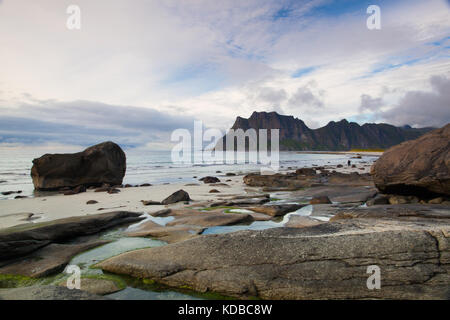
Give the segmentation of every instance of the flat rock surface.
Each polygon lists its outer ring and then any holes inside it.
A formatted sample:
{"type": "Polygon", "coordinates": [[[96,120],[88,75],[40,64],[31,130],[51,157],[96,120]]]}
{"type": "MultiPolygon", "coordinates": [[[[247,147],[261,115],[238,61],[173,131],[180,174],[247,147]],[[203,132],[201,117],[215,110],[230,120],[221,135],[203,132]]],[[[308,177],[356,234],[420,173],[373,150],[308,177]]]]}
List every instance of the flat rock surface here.
{"type": "Polygon", "coordinates": [[[162,226],[154,222],[150,221],[146,221],[138,226],[138,227],[127,231],[126,234],[131,237],[150,237],[154,238],[171,243],[182,241],[193,238],[194,237],[201,233],[204,229],[203,227],[188,225],[162,226]]]}
{"type": "Polygon", "coordinates": [[[53,242],[60,242],[77,237],[91,235],[118,225],[134,222],[141,220],[141,213],[121,211],[100,214],[74,217],[39,223],[30,223],[0,230],[0,261],[24,255],[32,252],[53,242]]]}
{"type": "Polygon", "coordinates": [[[302,216],[294,215],[289,218],[289,220],[285,225],[285,227],[296,228],[301,228],[306,227],[313,226],[324,223],[315,219],[306,216],[302,216]]]}
{"type": "MultiPolygon", "coordinates": [[[[113,293],[122,290],[113,280],[108,279],[94,278],[90,278],[82,277],[80,280],[80,290],[93,294],[98,295],[105,295],[113,293]]],[[[60,282],[60,286],[66,287],[68,283],[64,282],[60,282]]]]}
{"type": "Polygon", "coordinates": [[[204,227],[221,226],[225,226],[232,225],[240,223],[245,223],[253,221],[253,217],[251,215],[242,213],[218,213],[206,212],[202,214],[195,214],[187,216],[179,217],[172,221],[167,223],[166,226],[187,225],[191,225],[204,227]]]}
{"type": "Polygon", "coordinates": [[[256,207],[250,207],[249,210],[265,214],[272,216],[281,216],[286,214],[290,212],[293,212],[307,205],[305,204],[282,204],[278,205],[267,205],[256,207]]]}
{"type": "MultiPolygon", "coordinates": [[[[413,229],[406,227],[396,229],[387,224],[372,229],[360,224],[359,219],[351,219],[301,228],[277,228],[260,231],[245,231],[226,234],[201,236],[194,239],[161,247],[131,251],[101,262],[98,266],[106,271],[142,278],[148,278],[173,287],[188,286],[200,292],[213,291],[241,298],[256,297],[267,299],[364,299],[373,298],[396,299],[450,299],[449,281],[450,247],[448,224],[439,224],[434,228],[413,229]],[[367,268],[370,264],[380,266],[382,281],[381,290],[369,290],[366,285],[368,277],[367,268]]],[[[374,224],[378,219],[370,219],[374,224]]]]}
{"type": "Polygon", "coordinates": [[[34,286],[30,287],[26,287],[7,289],[0,289],[0,300],[105,300],[106,298],[84,291],[75,289],[69,289],[65,287],[59,286],[34,286]]]}
{"type": "Polygon", "coordinates": [[[19,275],[36,278],[47,276],[59,272],[61,272],[74,256],[80,253],[107,243],[110,241],[93,241],[79,244],[59,244],[53,243],[33,252],[33,253],[22,258],[7,262],[0,262],[0,274],[19,275]]]}

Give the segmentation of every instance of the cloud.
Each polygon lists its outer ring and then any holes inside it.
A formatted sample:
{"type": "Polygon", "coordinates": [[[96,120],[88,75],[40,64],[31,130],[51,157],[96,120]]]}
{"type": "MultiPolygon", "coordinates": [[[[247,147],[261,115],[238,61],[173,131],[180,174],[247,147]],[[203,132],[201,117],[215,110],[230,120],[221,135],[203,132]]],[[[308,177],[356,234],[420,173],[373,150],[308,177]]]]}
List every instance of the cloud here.
{"type": "Polygon", "coordinates": [[[283,101],[287,99],[287,94],[285,90],[283,89],[276,89],[268,87],[265,87],[261,88],[258,95],[258,99],[269,103],[273,105],[280,105],[283,101]]]}
{"type": "Polygon", "coordinates": [[[24,103],[13,109],[0,106],[0,143],[43,143],[48,141],[76,145],[89,145],[106,140],[113,140],[120,144],[128,146],[141,146],[153,142],[169,142],[171,132],[178,128],[192,129],[194,118],[188,116],[174,115],[152,109],[130,106],[109,105],[104,103],[89,101],[57,102],[53,101],[37,101],[33,98],[34,104],[24,103]]]}
{"type": "Polygon", "coordinates": [[[305,85],[305,86],[298,88],[296,92],[290,97],[288,104],[293,107],[306,107],[310,110],[317,110],[317,108],[323,108],[324,104],[321,98],[324,94],[324,92],[320,91],[315,95],[312,90],[310,85],[305,85]]]}
{"type": "Polygon", "coordinates": [[[387,84],[395,92],[382,97],[384,104],[380,109],[387,112],[386,107],[398,105],[405,91],[421,91],[429,76],[450,71],[448,31],[450,27],[447,4],[439,0],[384,1],[380,4],[382,11],[382,30],[371,31],[366,28],[366,3],[355,1],[320,0],[291,1],[259,0],[237,1],[233,0],[157,1],[135,0],[132,5],[125,5],[120,1],[96,0],[77,0],[82,16],[82,29],[70,32],[65,26],[67,2],[15,0],[2,2],[0,13],[0,38],[7,44],[0,51],[0,100],[2,116],[7,116],[75,126],[87,135],[80,138],[86,141],[96,137],[85,128],[122,131],[127,144],[135,136],[138,144],[151,137],[149,130],[159,135],[155,139],[163,139],[164,127],[185,126],[182,118],[200,118],[208,126],[229,128],[237,115],[248,117],[254,110],[277,111],[296,116],[315,126],[324,125],[332,120],[352,117],[375,107],[382,87],[387,84]],[[133,106],[151,106],[156,113],[135,110],[133,106]],[[308,83],[314,78],[327,95],[308,83]],[[80,106],[73,106],[74,102],[63,104],[57,101],[75,101],[80,106]],[[362,101],[361,95],[366,95],[371,98],[362,101]],[[65,107],[70,115],[62,114],[65,107]],[[145,127],[146,120],[152,128],[145,127]]]}
{"type": "Polygon", "coordinates": [[[361,96],[361,102],[359,110],[362,112],[368,111],[373,112],[379,111],[381,107],[382,107],[384,103],[382,98],[380,97],[376,98],[372,98],[370,95],[364,94],[362,95],[361,96]]]}
{"type": "Polygon", "coordinates": [[[432,91],[422,91],[416,90],[406,92],[397,105],[386,111],[378,113],[378,117],[389,123],[400,125],[404,125],[408,124],[412,126],[421,127],[430,126],[441,127],[450,122],[450,78],[442,75],[438,76],[432,76],[429,81],[431,86],[432,91]]]}

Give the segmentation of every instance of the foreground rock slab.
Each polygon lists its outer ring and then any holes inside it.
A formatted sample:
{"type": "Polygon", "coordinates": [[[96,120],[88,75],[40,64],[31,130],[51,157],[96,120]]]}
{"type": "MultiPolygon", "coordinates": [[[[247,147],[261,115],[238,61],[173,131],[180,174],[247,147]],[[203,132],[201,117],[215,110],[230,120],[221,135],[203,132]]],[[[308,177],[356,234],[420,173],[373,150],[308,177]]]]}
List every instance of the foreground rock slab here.
{"type": "Polygon", "coordinates": [[[0,289],[0,300],[106,300],[106,298],[84,291],[74,289],[72,290],[65,287],[59,286],[34,286],[30,287],[26,287],[7,289],[0,289]]]}
{"type": "MultiPolygon", "coordinates": [[[[394,299],[450,299],[450,245],[448,224],[429,229],[391,229],[385,223],[373,229],[358,226],[358,218],[300,228],[277,228],[260,231],[245,231],[226,234],[201,236],[194,239],[162,247],[138,250],[122,254],[102,262],[98,266],[106,271],[141,278],[148,278],[167,285],[176,287],[187,286],[201,292],[212,291],[241,298],[256,297],[266,299],[366,299],[371,298],[394,299]],[[369,290],[366,285],[368,276],[366,268],[371,265],[379,265],[382,276],[382,286],[380,290],[369,290]]],[[[377,219],[371,219],[375,224],[377,219]]]]}
{"type": "Polygon", "coordinates": [[[59,272],[61,272],[74,256],[80,253],[107,243],[110,241],[93,241],[79,244],[51,244],[34,252],[26,257],[12,261],[0,263],[0,265],[5,264],[0,269],[0,274],[11,275],[18,275],[36,278],[47,276],[59,272]]]}
{"type": "Polygon", "coordinates": [[[77,237],[91,235],[118,225],[130,223],[142,220],[141,213],[121,211],[100,214],[74,217],[39,223],[30,223],[0,230],[0,261],[6,260],[28,254],[51,243],[62,242],[77,237]]]}
{"type": "MultiPolygon", "coordinates": [[[[105,295],[113,293],[124,289],[114,281],[109,279],[95,278],[91,278],[83,277],[80,280],[80,289],[89,293],[97,295],[105,295]]],[[[68,284],[64,281],[59,284],[59,285],[64,287],[68,284]]]]}

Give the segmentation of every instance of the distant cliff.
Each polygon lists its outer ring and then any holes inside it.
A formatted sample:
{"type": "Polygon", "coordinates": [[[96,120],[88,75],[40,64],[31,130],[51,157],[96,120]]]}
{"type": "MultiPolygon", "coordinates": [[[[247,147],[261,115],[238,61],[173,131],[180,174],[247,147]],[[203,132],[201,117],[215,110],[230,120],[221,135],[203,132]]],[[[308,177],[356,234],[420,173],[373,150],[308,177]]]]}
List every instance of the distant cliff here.
{"type": "MultiPolygon", "coordinates": [[[[280,143],[280,150],[288,151],[301,150],[316,150],[343,151],[353,149],[384,149],[400,143],[407,140],[415,139],[434,128],[424,128],[416,129],[409,126],[399,127],[387,124],[365,124],[361,126],[353,122],[349,122],[345,119],[338,122],[331,121],[326,126],[316,129],[309,129],[303,121],[292,116],[279,115],[277,112],[254,112],[249,119],[237,117],[234,124],[231,129],[243,129],[244,131],[250,128],[257,129],[280,129],[279,133],[280,143]]],[[[226,135],[223,139],[225,147],[226,135]]]]}

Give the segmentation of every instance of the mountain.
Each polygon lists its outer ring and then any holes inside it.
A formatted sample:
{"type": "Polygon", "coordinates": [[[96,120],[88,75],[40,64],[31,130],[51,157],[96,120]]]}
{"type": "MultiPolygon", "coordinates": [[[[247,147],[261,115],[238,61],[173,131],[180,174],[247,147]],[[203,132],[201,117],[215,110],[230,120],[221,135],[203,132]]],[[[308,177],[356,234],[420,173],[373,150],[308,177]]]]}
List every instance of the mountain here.
{"type": "MultiPolygon", "coordinates": [[[[407,140],[415,139],[434,128],[413,128],[407,125],[402,127],[398,127],[384,123],[378,124],[371,123],[360,125],[354,122],[349,122],[344,119],[338,122],[332,121],[325,126],[317,129],[309,129],[303,121],[292,116],[281,115],[275,112],[254,112],[249,119],[237,117],[234,124],[231,129],[243,129],[244,131],[251,128],[256,129],[280,129],[279,135],[280,141],[280,150],[288,151],[301,150],[311,150],[344,151],[352,149],[385,149],[407,140]]],[[[223,137],[223,145],[226,145],[225,140],[228,134],[223,137]]]]}

